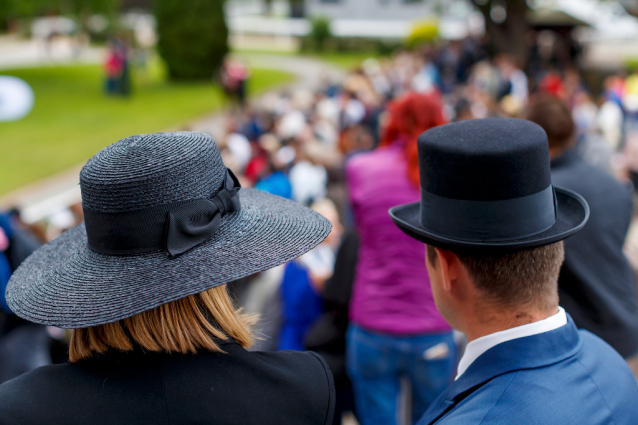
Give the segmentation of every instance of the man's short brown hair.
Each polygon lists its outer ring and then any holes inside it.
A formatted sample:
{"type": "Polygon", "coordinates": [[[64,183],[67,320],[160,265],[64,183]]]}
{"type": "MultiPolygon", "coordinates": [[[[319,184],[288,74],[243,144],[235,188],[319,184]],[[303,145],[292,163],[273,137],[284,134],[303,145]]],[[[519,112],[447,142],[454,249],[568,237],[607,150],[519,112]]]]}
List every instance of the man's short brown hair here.
{"type": "Polygon", "coordinates": [[[541,126],[546,132],[550,149],[567,147],[572,142],[575,125],[570,111],[565,102],[550,96],[546,96],[541,98],[532,104],[526,114],[525,118],[541,126]]]}
{"type": "MultiPolygon", "coordinates": [[[[548,309],[558,304],[557,282],[560,268],[564,259],[564,249],[562,241],[554,244],[532,249],[510,252],[497,252],[475,249],[453,250],[472,277],[476,287],[484,293],[489,300],[502,305],[511,306],[531,306],[542,309],[548,309]]],[[[436,255],[435,248],[427,244],[427,257],[431,265],[435,265],[436,255]]]]}

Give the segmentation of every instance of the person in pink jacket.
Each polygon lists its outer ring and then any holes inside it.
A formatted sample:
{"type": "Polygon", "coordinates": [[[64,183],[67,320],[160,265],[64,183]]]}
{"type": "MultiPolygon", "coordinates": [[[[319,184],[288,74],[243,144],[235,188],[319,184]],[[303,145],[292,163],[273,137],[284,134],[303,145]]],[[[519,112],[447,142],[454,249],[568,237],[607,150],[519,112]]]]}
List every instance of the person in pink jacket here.
{"type": "Polygon", "coordinates": [[[354,387],[357,415],[362,425],[383,424],[396,424],[397,403],[402,375],[410,380],[412,391],[412,418],[414,422],[421,417],[429,405],[451,381],[456,361],[456,351],[451,328],[438,313],[431,292],[426,266],[424,245],[402,233],[393,223],[388,213],[389,208],[399,204],[420,201],[417,143],[416,138],[425,130],[445,123],[438,94],[426,94],[410,92],[390,103],[388,111],[389,118],[380,147],[372,151],[355,155],[346,163],[346,177],[357,231],[360,238],[359,257],[350,308],[350,325],[347,336],[347,370],[354,387]]]}

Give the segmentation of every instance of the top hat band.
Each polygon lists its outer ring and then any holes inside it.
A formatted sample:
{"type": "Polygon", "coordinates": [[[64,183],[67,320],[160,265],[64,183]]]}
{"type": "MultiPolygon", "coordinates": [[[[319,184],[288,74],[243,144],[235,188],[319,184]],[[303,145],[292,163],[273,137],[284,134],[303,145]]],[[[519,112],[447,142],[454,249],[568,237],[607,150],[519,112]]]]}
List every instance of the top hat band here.
{"type": "Polygon", "coordinates": [[[241,186],[236,176],[228,169],[222,187],[214,197],[175,202],[132,211],[108,213],[84,209],[85,224],[89,248],[95,252],[110,255],[131,255],[161,250],[165,250],[170,257],[178,255],[202,243],[215,233],[220,228],[222,215],[240,210],[240,201],[237,195],[241,186]]]}
{"type": "Polygon", "coordinates": [[[549,185],[546,189],[531,195],[507,200],[481,201],[452,199],[439,196],[421,189],[421,225],[426,229],[446,238],[470,241],[482,242],[487,240],[494,241],[505,241],[528,237],[542,232],[552,227],[556,221],[556,201],[553,186],[549,185]]]}

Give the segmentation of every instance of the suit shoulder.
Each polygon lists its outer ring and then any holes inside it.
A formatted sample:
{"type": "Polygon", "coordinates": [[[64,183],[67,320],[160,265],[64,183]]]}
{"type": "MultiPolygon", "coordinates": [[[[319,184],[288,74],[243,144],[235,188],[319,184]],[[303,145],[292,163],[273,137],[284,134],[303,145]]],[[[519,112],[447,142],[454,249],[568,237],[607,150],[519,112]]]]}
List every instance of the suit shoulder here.
{"type": "Polygon", "coordinates": [[[631,199],[630,191],[621,183],[606,171],[581,159],[572,165],[551,170],[552,180],[557,186],[582,192],[586,194],[603,188],[605,192],[609,191],[622,198],[631,199]]]}
{"type": "Polygon", "coordinates": [[[267,365],[272,368],[277,369],[287,374],[291,373],[297,376],[303,376],[303,381],[313,383],[313,386],[322,386],[327,389],[332,386],[332,375],[327,364],[322,357],[313,352],[305,352],[289,350],[284,350],[275,352],[248,352],[254,359],[267,365]]]}
{"type": "Polygon", "coordinates": [[[32,409],[36,411],[41,411],[43,406],[54,398],[61,383],[60,377],[70,368],[68,364],[54,365],[44,366],[31,371],[17,377],[0,385],[0,425],[16,423],[11,420],[18,415],[23,416],[32,409]]]}
{"type": "Polygon", "coordinates": [[[23,374],[0,385],[0,404],[4,398],[5,399],[10,398],[17,393],[24,391],[30,391],[34,388],[38,389],[51,384],[55,378],[62,374],[67,374],[72,367],[69,363],[63,364],[43,366],[23,374]]]}
{"type": "Polygon", "coordinates": [[[250,356],[257,362],[262,363],[269,372],[270,377],[279,389],[287,388],[294,389],[294,396],[300,399],[299,402],[305,405],[319,407],[325,417],[325,423],[331,423],[334,411],[335,397],[335,389],[332,374],[327,364],[322,357],[315,353],[308,351],[304,352],[288,350],[273,352],[249,352],[250,356]]]}
{"type": "Polygon", "coordinates": [[[579,331],[583,346],[577,357],[578,361],[591,380],[596,386],[600,395],[608,406],[614,417],[628,415],[633,418],[638,418],[638,384],[633,373],[623,358],[608,344],[597,336],[585,330],[579,331]]]}
{"type": "Polygon", "coordinates": [[[527,423],[544,423],[551,424],[574,423],[627,423],[632,418],[638,418],[638,384],[623,359],[609,346],[599,338],[587,332],[580,331],[583,342],[581,350],[574,356],[563,361],[540,368],[521,370],[515,372],[509,385],[483,419],[484,423],[511,423],[512,418],[519,418],[527,423]]]}
{"type": "MultiPolygon", "coordinates": [[[[497,405],[502,397],[509,388],[517,372],[510,372],[494,377],[482,385],[457,404],[453,409],[436,422],[437,425],[470,424],[480,424],[488,414],[494,410],[494,408],[501,409],[497,405]]],[[[427,419],[425,416],[417,425],[427,425],[427,419]]],[[[528,423],[512,421],[504,423],[528,423]]]]}
{"type": "Polygon", "coordinates": [[[617,351],[613,349],[610,345],[599,337],[586,330],[579,330],[579,335],[582,342],[582,347],[577,356],[578,360],[587,370],[590,374],[595,375],[602,373],[613,373],[614,379],[619,378],[624,381],[635,383],[635,378],[627,364],[617,351]]]}
{"type": "Polygon", "coordinates": [[[258,359],[265,362],[275,364],[285,364],[291,367],[306,366],[311,365],[318,366],[316,357],[307,351],[283,350],[278,351],[246,351],[251,358],[258,359]]]}

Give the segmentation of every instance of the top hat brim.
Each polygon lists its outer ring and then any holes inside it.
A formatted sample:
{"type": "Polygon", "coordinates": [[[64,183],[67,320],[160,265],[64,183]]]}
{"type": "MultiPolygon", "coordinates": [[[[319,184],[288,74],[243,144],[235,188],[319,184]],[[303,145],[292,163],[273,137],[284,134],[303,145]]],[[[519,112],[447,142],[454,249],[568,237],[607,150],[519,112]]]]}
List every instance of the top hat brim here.
{"type": "Polygon", "coordinates": [[[548,245],[565,239],[580,230],[588,220],[589,214],[589,208],[586,202],[580,195],[568,190],[554,187],[557,205],[556,212],[556,220],[554,225],[548,229],[540,233],[522,238],[505,240],[468,240],[446,237],[442,231],[437,232],[426,228],[420,223],[420,202],[401,205],[390,209],[389,214],[397,226],[407,235],[424,243],[447,249],[470,248],[476,248],[509,251],[529,249],[548,245]]]}
{"type": "Polygon", "coordinates": [[[85,226],[80,224],[39,249],[26,259],[13,275],[7,287],[6,296],[8,305],[18,316],[33,322],[64,328],[81,328],[115,322],[161,305],[283,264],[307,252],[323,241],[331,230],[331,223],[319,214],[295,202],[253,189],[240,189],[241,210],[224,216],[219,230],[205,242],[172,259],[163,251],[127,256],[103,255],[88,249],[85,226]]]}

